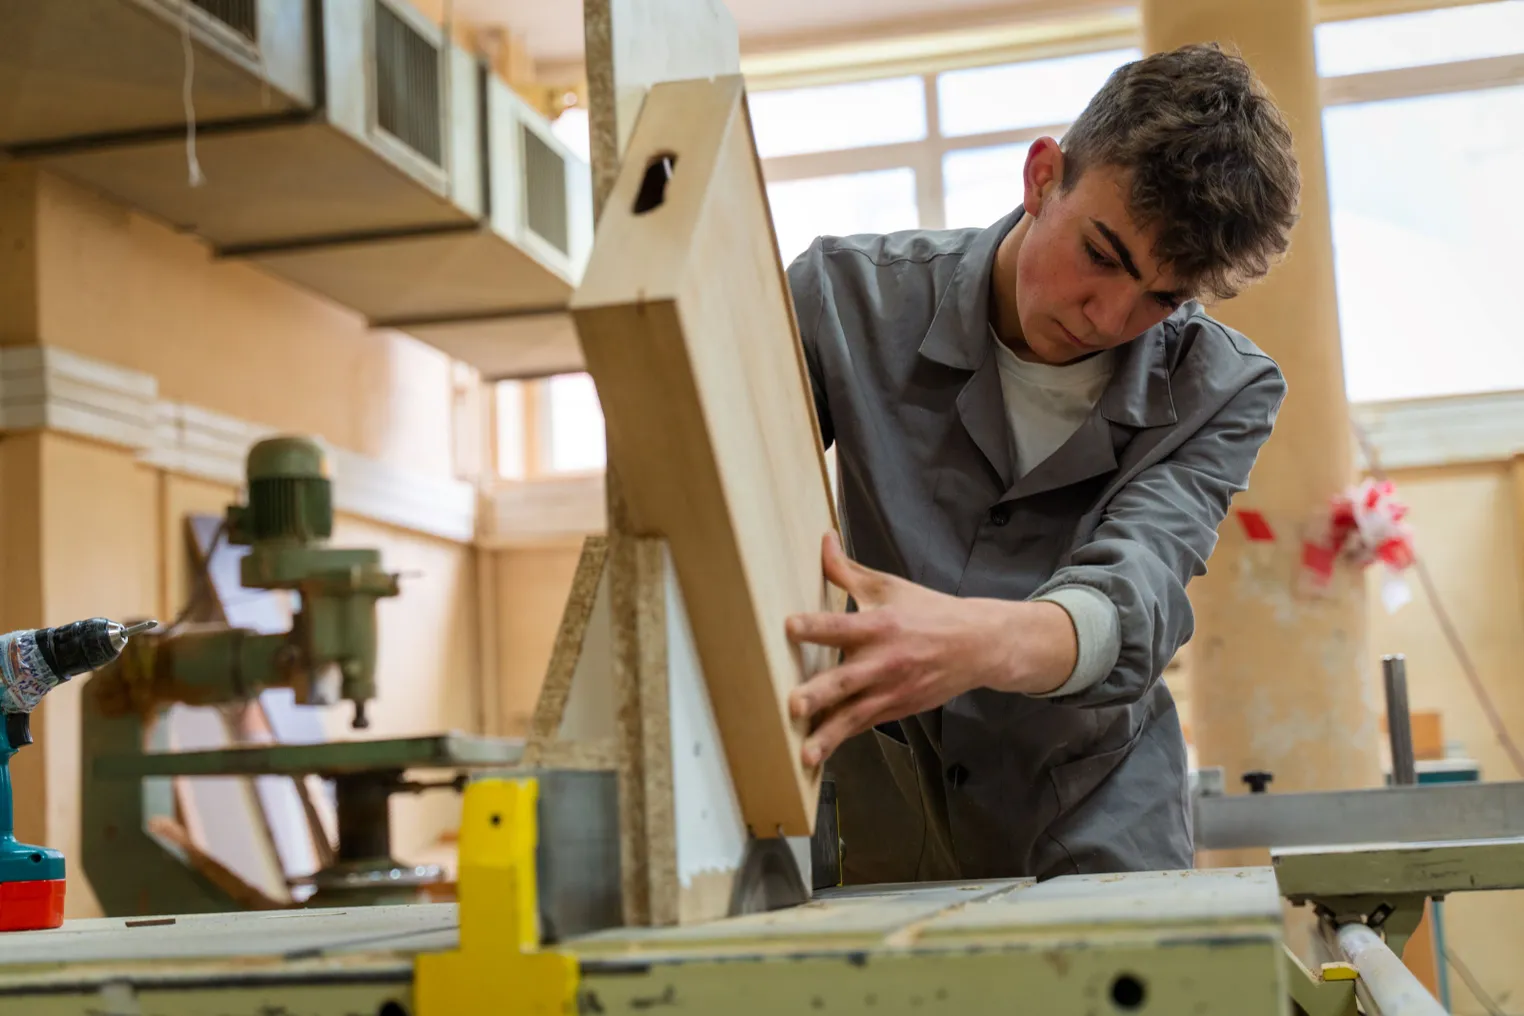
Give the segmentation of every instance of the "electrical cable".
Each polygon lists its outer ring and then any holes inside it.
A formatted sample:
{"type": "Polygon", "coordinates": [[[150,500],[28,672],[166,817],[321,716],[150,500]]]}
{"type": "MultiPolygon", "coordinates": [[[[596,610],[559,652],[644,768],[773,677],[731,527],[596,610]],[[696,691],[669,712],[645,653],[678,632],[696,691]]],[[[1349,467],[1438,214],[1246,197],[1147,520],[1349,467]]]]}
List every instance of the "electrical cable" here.
{"type": "Polygon", "coordinates": [[[1456,971],[1476,999],[1480,1003],[1490,1016],[1508,1016],[1502,1008],[1490,995],[1486,993],[1470,970],[1450,948],[1446,947],[1444,951],[1445,958],[1456,971]]]}

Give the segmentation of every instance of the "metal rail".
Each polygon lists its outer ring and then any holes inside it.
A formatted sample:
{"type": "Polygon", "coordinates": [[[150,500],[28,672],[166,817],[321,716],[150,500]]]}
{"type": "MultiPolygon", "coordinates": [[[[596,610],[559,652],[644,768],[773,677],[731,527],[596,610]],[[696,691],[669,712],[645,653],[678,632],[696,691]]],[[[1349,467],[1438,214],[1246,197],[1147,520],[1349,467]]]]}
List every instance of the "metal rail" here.
{"type": "Polygon", "coordinates": [[[1193,801],[1196,847],[1206,849],[1313,846],[1364,843],[1400,843],[1524,837],[1524,782],[1401,786],[1362,790],[1272,794],[1201,795],[1193,801]]]}
{"type": "Polygon", "coordinates": [[[1336,933],[1338,948],[1359,973],[1360,979],[1357,989],[1369,1013],[1372,1004],[1378,1016],[1447,1016],[1446,1012],[1374,930],[1364,924],[1350,923],[1339,928],[1336,933]]]}

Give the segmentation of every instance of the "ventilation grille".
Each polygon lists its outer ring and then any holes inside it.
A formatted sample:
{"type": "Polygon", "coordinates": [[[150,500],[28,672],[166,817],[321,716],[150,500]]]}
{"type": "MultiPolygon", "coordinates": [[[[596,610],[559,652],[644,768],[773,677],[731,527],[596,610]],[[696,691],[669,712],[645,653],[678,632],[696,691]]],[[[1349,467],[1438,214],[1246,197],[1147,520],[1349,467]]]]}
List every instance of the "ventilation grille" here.
{"type": "Polygon", "coordinates": [[[258,0],[191,0],[192,5],[236,31],[251,42],[258,42],[257,21],[257,12],[258,0]]]}
{"type": "Polygon", "coordinates": [[[432,43],[384,4],[375,3],[376,86],[378,103],[377,122],[380,127],[436,166],[442,166],[442,156],[439,52],[432,43]]]}
{"type": "Polygon", "coordinates": [[[568,219],[566,170],[563,158],[527,125],[521,125],[524,155],[527,222],[532,231],[563,254],[570,254],[568,219]]]}

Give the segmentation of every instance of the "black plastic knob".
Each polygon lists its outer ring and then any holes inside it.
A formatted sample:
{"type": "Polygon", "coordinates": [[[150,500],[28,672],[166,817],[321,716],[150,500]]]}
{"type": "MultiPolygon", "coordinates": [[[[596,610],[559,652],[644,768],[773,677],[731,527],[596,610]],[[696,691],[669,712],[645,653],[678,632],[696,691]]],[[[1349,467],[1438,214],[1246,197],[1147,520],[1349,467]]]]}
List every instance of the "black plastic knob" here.
{"type": "Polygon", "coordinates": [[[1273,774],[1267,771],[1257,770],[1247,772],[1242,775],[1242,781],[1249,786],[1251,793],[1265,793],[1268,785],[1273,781],[1273,774]]]}

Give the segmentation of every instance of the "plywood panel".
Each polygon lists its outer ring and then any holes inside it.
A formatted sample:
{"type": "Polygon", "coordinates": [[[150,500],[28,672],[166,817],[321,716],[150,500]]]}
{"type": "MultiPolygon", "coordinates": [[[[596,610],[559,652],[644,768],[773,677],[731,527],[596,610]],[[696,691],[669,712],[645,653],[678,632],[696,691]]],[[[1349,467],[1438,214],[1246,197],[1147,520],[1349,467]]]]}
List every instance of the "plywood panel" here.
{"type": "Polygon", "coordinates": [[[597,382],[634,532],[668,539],[686,600],[700,658],[746,820],[757,835],[806,834],[812,829],[818,776],[798,762],[804,728],[787,717],[786,694],[825,660],[825,653],[801,654],[784,636],[785,616],[831,603],[820,569],[820,538],[834,526],[827,477],[792,311],[775,246],[740,78],[658,84],[648,97],[602,219],[590,264],[572,306],[590,371],[597,382]],[[674,154],[676,167],[657,208],[636,209],[648,165],[674,154]]]}

